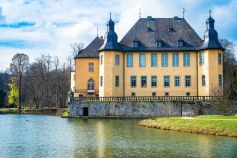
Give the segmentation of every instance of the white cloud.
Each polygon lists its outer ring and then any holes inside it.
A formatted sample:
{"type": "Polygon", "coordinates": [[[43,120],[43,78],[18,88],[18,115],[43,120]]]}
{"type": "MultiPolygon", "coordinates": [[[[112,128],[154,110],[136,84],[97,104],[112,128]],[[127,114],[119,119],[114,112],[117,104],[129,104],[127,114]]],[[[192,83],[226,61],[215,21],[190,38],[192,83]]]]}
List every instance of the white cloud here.
{"type": "Polygon", "coordinates": [[[6,0],[0,0],[0,7],[2,11],[0,11],[1,20],[8,24],[20,22],[34,22],[36,26],[23,28],[0,28],[0,41],[9,40],[23,40],[32,43],[42,43],[37,47],[30,49],[25,49],[0,47],[0,53],[2,58],[0,58],[0,69],[4,69],[9,65],[11,57],[16,53],[21,52],[25,52],[34,58],[42,54],[56,55],[63,59],[70,55],[70,48],[69,44],[80,41],[88,44],[96,35],[96,29],[98,26],[100,35],[104,35],[106,28],[106,23],[109,17],[109,12],[112,11],[112,17],[116,22],[116,31],[120,40],[139,18],[139,8],[141,8],[142,18],[150,15],[154,17],[165,17],[182,16],[182,8],[186,8],[185,18],[198,34],[202,37],[206,27],[205,22],[208,16],[208,10],[213,9],[213,16],[216,21],[216,27],[218,32],[221,37],[237,40],[237,37],[229,37],[234,35],[228,32],[235,31],[234,27],[237,28],[237,13],[233,11],[237,9],[237,1],[216,3],[220,1],[202,0],[183,0],[179,1],[173,0],[133,0],[121,1],[117,0],[113,1],[105,1],[101,0],[95,1],[65,0],[66,1],[56,0],[49,0],[45,1],[41,0],[36,0],[27,2],[24,0],[14,0],[10,1],[6,0]]]}

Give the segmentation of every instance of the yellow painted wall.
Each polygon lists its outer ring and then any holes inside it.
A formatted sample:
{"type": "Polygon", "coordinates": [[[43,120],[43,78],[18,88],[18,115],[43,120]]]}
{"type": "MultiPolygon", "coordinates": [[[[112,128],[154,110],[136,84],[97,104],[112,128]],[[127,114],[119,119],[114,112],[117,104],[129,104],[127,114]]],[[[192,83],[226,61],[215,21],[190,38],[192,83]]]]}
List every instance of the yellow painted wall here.
{"type": "Polygon", "coordinates": [[[107,52],[100,52],[100,75],[98,76],[103,76],[104,80],[103,82],[103,86],[100,86],[99,92],[100,90],[99,96],[122,96],[123,94],[123,53],[119,52],[105,51],[107,52]],[[120,55],[120,62],[119,66],[116,66],[115,63],[115,56],[116,54],[120,55]],[[119,83],[119,87],[115,87],[115,76],[118,75],[120,79],[119,83]],[[101,64],[101,59],[103,56],[103,64],[101,64]]]}
{"type": "MultiPolygon", "coordinates": [[[[183,53],[179,53],[179,67],[173,67],[172,64],[172,52],[168,52],[168,67],[162,67],[162,52],[157,52],[158,58],[158,66],[156,67],[151,67],[151,53],[147,51],[146,56],[146,67],[139,67],[139,53],[133,53],[133,67],[126,67],[125,70],[125,95],[127,96],[131,96],[131,93],[134,92],[136,93],[136,96],[151,96],[152,92],[156,92],[156,95],[160,96],[164,96],[165,92],[169,92],[170,97],[171,96],[185,96],[186,92],[190,92],[190,95],[195,96],[197,93],[196,89],[197,85],[196,74],[196,53],[194,52],[190,52],[190,66],[188,67],[184,67],[183,64],[183,53]],[[130,76],[137,76],[137,87],[133,89],[130,85],[130,76]],[[185,75],[190,75],[191,77],[191,87],[185,87],[185,75]],[[147,88],[142,88],[141,85],[141,76],[147,76],[147,88]],[[167,76],[166,75],[170,76],[170,87],[164,87],[164,76],[167,76]],[[151,87],[151,76],[157,76],[157,87],[151,87]],[[174,77],[176,76],[180,76],[180,87],[175,87],[174,84],[174,77]]],[[[127,60],[125,57],[125,64],[127,60]]]]}
{"type": "Polygon", "coordinates": [[[179,52],[179,67],[173,67],[172,62],[172,52],[168,52],[168,67],[162,67],[162,52],[157,52],[157,59],[158,64],[157,67],[151,67],[151,52],[142,52],[146,54],[146,67],[139,67],[139,52],[131,52],[133,55],[133,67],[127,67],[127,54],[130,52],[122,53],[124,52],[106,51],[100,52],[100,58],[94,59],[76,59],[76,89],[87,89],[87,80],[92,77],[96,82],[96,89],[99,89],[99,96],[131,96],[131,92],[135,92],[137,96],[151,96],[154,91],[157,96],[164,96],[167,91],[170,96],[185,96],[188,91],[191,96],[206,96],[211,95],[211,87],[218,86],[218,74],[223,74],[223,66],[218,64],[218,52],[223,52],[218,50],[203,50],[204,56],[204,65],[200,66],[199,63],[199,52],[190,52],[190,67],[183,67],[183,58],[184,52],[179,52]],[[130,86],[130,76],[137,76],[137,86],[134,88],[130,86]],[[185,87],[185,76],[190,74],[191,78],[191,87],[185,87]],[[147,87],[145,88],[141,87],[141,76],[147,76],[147,87]],[[170,87],[164,87],[164,76],[168,76],[166,75],[170,76],[170,87]],[[151,76],[157,76],[157,87],[151,87],[151,76]],[[175,88],[174,84],[174,76],[180,76],[180,86],[175,88]],[[88,69],[89,62],[94,62],[95,70],[93,73],[89,72],[88,69]],[[116,53],[120,55],[120,65],[118,66],[115,65],[115,57],[116,53]],[[117,74],[120,78],[119,87],[115,87],[115,77],[117,74]],[[206,86],[202,87],[202,75],[206,75],[206,86]],[[100,86],[100,76],[103,76],[103,86],[100,86]],[[101,64],[101,58],[103,55],[103,64],[101,64]],[[197,93],[197,85],[199,90],[197,93]]]}
{"type": "Polygon", "coordinates": [[[221,74],[222,74],[222,84],[223,82],[223,60],[221,65],[218,64],[218,54],[221,53],[222,55],[222,60],[223,58],[223,51],[217,50],[206,50],[204,51],[200,51],[203,52],[204,54],[204,65],[199,65],[199,56],[200,52],[198,54],[198,63],[199,89],[199,96],[204,96],[215,95],[217,89],[222,91],[223,90],[223,86],[220,87],[219,84],[218,75],[221,74]],[[206,86],[202,86],[202,75],[206,75],[206,86]]]}
{"type": "Polygon", "coordinates": [[[87,83],[90,78],[92,78],[95,82],[95,90],[98,90],[99,88],[99,58],[76,58],[75,63],[75,71],[76,79],[75,86],[76,90],[87,90],[87,83]],[[92,62],[94,63],[94,71],[92,72],[89,71],[89,63],[92,62]]]}

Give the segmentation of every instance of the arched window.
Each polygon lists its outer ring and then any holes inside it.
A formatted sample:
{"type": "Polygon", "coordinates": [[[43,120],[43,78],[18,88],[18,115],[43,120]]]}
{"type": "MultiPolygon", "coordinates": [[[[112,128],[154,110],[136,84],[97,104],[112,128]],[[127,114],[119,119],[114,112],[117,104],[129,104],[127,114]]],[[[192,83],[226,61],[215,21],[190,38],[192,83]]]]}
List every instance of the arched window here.
{"type": "Polygon", "coordinates": [[[90,90],[94,90],[94,80],[93,79],[89,79],[88,81],[88,85],[87,89],[90,90]]]}

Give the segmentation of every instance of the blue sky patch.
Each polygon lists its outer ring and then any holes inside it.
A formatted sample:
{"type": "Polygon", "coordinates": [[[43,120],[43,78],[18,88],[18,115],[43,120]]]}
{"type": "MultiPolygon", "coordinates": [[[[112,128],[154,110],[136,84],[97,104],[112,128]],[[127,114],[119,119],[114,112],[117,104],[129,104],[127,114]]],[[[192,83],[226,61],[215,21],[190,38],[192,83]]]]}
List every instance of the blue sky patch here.
{"type": "Polygon", "coordinates": [[[0,24],[0,27],[5,28],[19,28],[30,27],[35,25],[35,23],[25,22],[18,22],[20,23],[10,24],[0,24]]]}

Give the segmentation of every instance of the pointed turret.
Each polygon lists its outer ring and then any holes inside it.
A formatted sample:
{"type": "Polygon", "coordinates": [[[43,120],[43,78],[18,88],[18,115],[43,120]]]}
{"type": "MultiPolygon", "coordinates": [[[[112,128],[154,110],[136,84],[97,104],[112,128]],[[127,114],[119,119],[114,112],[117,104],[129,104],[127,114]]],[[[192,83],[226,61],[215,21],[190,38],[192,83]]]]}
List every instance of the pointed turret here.
{"type": "Polygon", "coordinates": [[[112,19],[111,18],[111,12],[110,15],[110,19],[107,24],[107,28],[108,28],[107,32],[105,36],[105,41],[101,48],[100,47],[100,51],[105,50],[119,50],[118,41],[118,37],[115,31],[114,27],[115,25],[112,19]]]}
{"type": "Polygon", "coordinates": [[[224,49],[220,43],[218,39],[218,34],[214,27],[215,20],[211,17],[211,13],[210,16],[206,21],[206,24],[207,28],[204,35],[204,41],[200,49],[219,49],[224,50],[224,49]]]}

